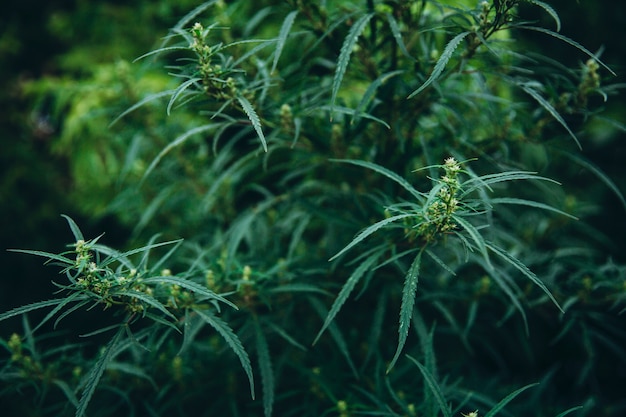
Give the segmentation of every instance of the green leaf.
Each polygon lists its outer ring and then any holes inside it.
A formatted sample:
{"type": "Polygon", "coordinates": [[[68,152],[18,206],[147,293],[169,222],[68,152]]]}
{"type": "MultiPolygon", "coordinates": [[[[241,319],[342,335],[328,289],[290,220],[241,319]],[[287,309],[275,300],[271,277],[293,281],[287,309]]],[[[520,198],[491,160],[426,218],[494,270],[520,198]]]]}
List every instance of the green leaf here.
{"type": "Polygon", "coordinates": [[[238,357],[243,368],[248,377],[252,399],[255,399],[254,385],[254,381],[251,364],[247,353],[238,337],[228,325],[228,324],[208,310],[193,309],[197,314],[220,334],[238,357]]]}
{"type": "Polygon", "coordinates": [[[493,252],[499,256],[518,270],[546,293],[550,299],[557,307],[563,314],[565,312],[552,294],[541,280],[520,261],[505,250],[487,242],[486,246],[493,252]]]}
{"type": "Polygon", "coordinates": [[[626,209],[626,200],[624,196],[615,183],[604,173],[596,166],[594,164],[578,155],[567,152],[566,151],[565,155],[574,162],[580,165],[588,170],[602,181],[617,197],[620,201],[625,211],[626,209]]]}
{"type": "Polygon", "coordinates": [[[525,84],[518,85],[528,94],[536,100],[545,110],[549,112],[551,116],[561,124],[567,131],[574,140],[580,150],[582,150],[582,147],[575,134],[571,130],[565,121],[553,106],[535,90],[529,86],[525,84]]]}
{"type": "Polygon", "coordinates": [[[144,98],[127,109],[119,115],[111,122],[110,121],[109,127],[113,126],[116,123],[122,118],[128,114],[141,107],[145,104],[151,101],[164,97],[171,96],[174,92],[174,90],[167,90],[158,93],[152,94],[144,98]]]}
{"type": "Polygon", "coordinates": [[[188,23],[211,6],[220,0],[210,0],[203,3],[198,6],[188,13],[176,23],[172,30],[179,30],[186,26],[188,23]]]}
{"type": "Polygon", "coordinates": [[[538,385],[538,383],[534,383],[525,386],[511,393],[504,398],[493,407],[484,417],[490,417],[494,416],[505,406],[512,400],[522,392],[534,386],[538,385]]]}
{"type": "Polygon", "coordinates": [[[67,298],[59,298],[61,299],[56,299],[38,302],[15,308],[6,312],[0,314],[0,321],[2,321],[18,315],[30,312],[38,309],[52,306],[60,304],[65,302],[67,298]]]}
{"type": "Polygon", "coordinates": [[[446,46],[444,50],[436,64],[431,74],[427,80],[416,90],[411,93],[407,98],[410,99],[420,93],[438,79],[441,74],[445,68],[459,44],[463,39],[472,32],[466,31],[459,34],[452,39],[446,46]]]}
{"type": "Polygon", "coordinates": [[[115,350],[118,340],[124,331],[124,327],[120,326],[117,332],[109,342],[104,350],[101,354],[99,359],[89,373],[86,384],[81,396],[75,416],[76,417],[82,417],[85,415],[88,404],[108,364],[111,362],[115,355],[115,350]]]}
{"type": "Polygon", "coordinates": [[[564,417],[569,414],[573,412],[585,408],[582,406],[577,406],[569,409],[558,414],[556,417],[564,417]]]}
{"type": "Polygon", "coordinates": [[[392,14],[387,13],[386,15],[391,31],[398,46],[403,55],[413,61],[417,60],[411,56],[406,47],[403,41],[400,29],[398,24],[392,14]]]}
{"type": "Polygon", "coordinates": [[[372,225],[363,230],[346,246],[335,255],[328,260],[332,261],[348,251],[359,243],[363,240],[383,227],[389,224],[402,219],[415,216],[415,213],[406,213],[387,218],[372,225]]]}
{"type": "Polygon", "coordinates": [[[475,227],[467,221],[458,215],[454,214],[452,217],[453,221],[460,225],[470,236],[477,248],[483,256],[486,263],[489,268],[492,268],[491,263],[484,238],[483,238],[475,227]]]}
{"type": "Polygon", "coordinates": [[[490,204],[506,204],[521,205],[555,212],[575,220],[578,220],[578,218],[568,213],[555,208],[546,204],[529,200],[524,199],[512,198],[496,198],[488,200],[490,204]]]}
{"type": "Polygon", "coordinates": [[[270,74],[273,74],[276,69],[278,62],[290,31],[298,12],[299,11],[295,10],[288,14],[282,24],[277,41],[274,56],[274,58],[270,74]]]}
{"type": "Polygon", "coordinates": [[[407,339],[412,315],[415,302],[419,273],[423,249],[418,253],[409,269],[405,279],[400,313],[399,328],[399,337],[396,352],[387,369],[387,374],[392,369],[398,359],[407,339]]]}
{"type": "Polygon", "coordinates": [[[520,25],[514,27],[521,29],[530,30],[540,32],[556,38],[571,45],[595,60],[602,66],[612,74],[610,75],[616,76],[616,73],[612,70],[603,62],[595,55],[581,45],[575,41],[567,37],[560,34],[544,28],[540,27],[520,25]]]}
{"type": "Polygon", "coordinates": [[[351,122],[352,124],[356,122],[363,115],[379,122],[386,126],[389,130],[391,128],[387,123],[380,119],[374,117],[370,115],[364,115],[364,110],[366,106],[371,100],[374,97],[377,90],[381,85],[389,79],[405,72],[402,70],[396,70],[381,75],[369,85],[357,107],[352,113],[353,114],[351,122]]]}
{"type": "Polygon", "coordinates": [[[68,265],[74,265],[75,261],[66,257],[52,253],[34,250],[12,249],[6,249],[10,252],[21,253],[38,256],[48,258],[48,261],[45,262],[46,264],[53,260],[59,261],[61,264],[68,265]]]}
{"type": "Polygon", "coordinates": [[[384,167],[374,163],[362,160],[342,159],[330,159],[331,162],[347,163],[367,168],[379,173],[394,181],[398,184],[404,188],[419,201],[424,201],[425,194],[420,192],[413,187],[406,179],[384,167]]]}
{"type": "Polygon", "coordinates": [[[209,299],[214,299],[222,302],[238,310],[237,306],[225,298],[217,294],[205,287],[195,282],[186,279],[173,276],[159,276],[157,277],[144,278],[141,282],[145,284],[160,283],[174,284],[191,291],[197,295],[205,297],[209,299]]]}
{"type": "MultiPolygon", "coordinates": [[[[344,357],[349,366],[352,371],[355,378],[359,379],[358,372],[351,358],[350,352],[344,338],[342,334],[334,322],[331,322],[328,327],[328,331],[339,349],[340,352],[344,357]]],[[[319,316],[323,318],[328,316],[328,312],[319,300],[313,297],[308,297],[308,300],[319,316]]]]}
{"type": "Polygon", "coordinates": [[[263,397],[264,413],[265,417],[271,417],[273,406],[274,401],[275,387],[274,375],[272,367],[272,363],[266,338],[260,325],[256,319],[255,321],[256,342],[257,354],[263,389],[263,397]]]}
{"type": "Polygon", "coordinates": [[[370,256],[357,267],[345,283],[332,306],[328,314],[322,327],[312,343],[315,344],[326,329],[334,319],[345,302],[346,301],[356,285],[365,273],[370,270],[372,266],[378,259],[381,254],[380,252],[370,256]]]}
{"type": "MultiPolygon", "coordinates": [[[[352,51],[359,37],[374,14],[370,13],[361,17],[354,23],[345,39],[340,52],[332,85],[331,98],[330,106],[334,109],[337,95],[348,65],[352,51]]],[[[331,113],[331,122],[332,120],[332,111],[331,113]]]]}
{"type": "Polygon", "coordinates": [[[561,22],[559,17],[555,10],[548,4],[538,0],[524,0],[529,3],[533,4],[541,8],[545,11],[552,17],[555,22],[556,26],[556,31],[559,32],[561,28],[561,22]]]}
{"type": "Polygon", "coordinates": [[[74,236],[76,241],[81,240],[85,240],[83,235],[80,229],[76,223],[69,216],[65,215],[61,215],[62,217],[66,219],[71,230],[74,236]]]}
{"type": "Polygon", "coordinates": [[[181,135],[176,138],[164,148],[161,151],[154,159],[146,170],[142,178],[142,182],[149,176],[152,171],[164,156],[176,147],[181,145],[183,143],[190,137],[197,134],[216,128],[219,124],[208,124],[198,127],[194,128],[188,131],[181,135]]]}
{"type": "Polygon", "coordinates": [[[442,412],[444,417],[453,417],[449,407],[446,402],[445,397],[442,391],[434,377],[422,364],[412,357],[407,355],[407,356],[418,368],[422,374],[424,378],[426,385],[429,387],[433,394],[439,407],[442,412]]]}
{"type": "MultiPolygon", "coordinates": [[[[183,83],[173,91],[172,95],[167,105],[166,112],[168,116],[171,114],[171,109],[178,98],[182,94],[191,86],[202,80],[201,78],[191,78],[183,83]]],[[[198,95],[198,92],[194,93],[198,95]]]]}
{"type": "Polygon", "coordinates": [[[267,152],[267,145],[266,140],[263,133],[260,120],[257,114],[249,101],[244,97],[238,94],[237,98],[248,118],[252,124],[262,144],[264,151],[267,152]]]}
{"type": "Polygon", "coordinates": [[[474,177],[466,181],[462,185],[462,192],[459,196],[462,198],[476,190],[482,188],[486,188],[491,190],[490,185],[493,184],[509,181],[522,180],[532,180],[545,181],[560,185],[562,185],[559,182],[549,178],[536,175],[536,172],[522,171],[507,171],[498,173],[485,175],[478,177],[474,177]]]}

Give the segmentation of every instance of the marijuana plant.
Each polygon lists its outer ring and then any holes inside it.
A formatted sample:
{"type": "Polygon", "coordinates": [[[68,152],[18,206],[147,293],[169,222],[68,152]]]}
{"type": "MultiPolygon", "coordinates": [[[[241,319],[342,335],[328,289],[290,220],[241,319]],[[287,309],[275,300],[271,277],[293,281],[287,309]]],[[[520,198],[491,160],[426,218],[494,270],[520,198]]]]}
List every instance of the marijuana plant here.
{"type": "MultiPolygon", "coordinates": [[[[578,411],[599,413],[587,381],[594,368],[594,352],[609,348],[623,361],[618,343],[626,338],[617,313],[623,311],[625,268],[605,260],[585,222],[590,206],[574,194],[567,172],[575,163],[600,179],[626,205],[619,187],[581,154],[587,121],[599,121],[592,97],[607,99],[617,89],[603,80],[614,73],[598,56],[559,32],[562,22],[549,4],[534,0],[458,1],[274,1],[252,2],[207,0],[173,26],[161,45],[123,68],[123,98],[131,91],[137,102],[121,112],[114,106],[78,123],[102,123],[101,113],[110,116],[110,130],[129,140],[109,139],[115,151],[106,154],[117,175],[100,184],[86,166],[90,194],[100,185],[116,195],[94,205],[133,231],[127,248],[119,251],[101,243],[106,237],[86,239],[76,222],[65,215],[74,239],[67,251],[59,254],[30,250],[17,251],[46,258],[63,273],[57,297],[0,313],[0,320],[23,317],[23,332],[0,340],[9,357],[1,361],[0,379],[11,383],[0,395],[15,400],[24,391],[37,395],[21,412],[42,415],[274,415],[494,416],[509,408],[521,414],[561,416],[578,411]],[[580,68],[566,68],[545,56],[521,49],[517,39],[526,31],[558,39],[584,59],[580,68]],[[568,359],[555,357],[551,369],[537,369],[542,353],[563,342],[574,343],[588,360],[576,375],[580,400],[558,395],[572,383],[568,359]],[[54,333],[80,312],[95,316],[79,344],[73,335],[58,336],[54,333]],[[556,32],[519,17],[526,7],[536,7],[553,20],[556,32]],[[535,396],[523,405],[513,400],[532,391],[535,396]],[[171,79],[151,74],[163,64],[171,79]],[[33,329],[30,319],[48,308],[33,329]],[[162,89],[149,92],[150,80],[162,89]],[[583,338],[576,340],[575,329],[583,329],[583,338]]],[[[75,136],[89,150],[108,145],[75,136]]]]}

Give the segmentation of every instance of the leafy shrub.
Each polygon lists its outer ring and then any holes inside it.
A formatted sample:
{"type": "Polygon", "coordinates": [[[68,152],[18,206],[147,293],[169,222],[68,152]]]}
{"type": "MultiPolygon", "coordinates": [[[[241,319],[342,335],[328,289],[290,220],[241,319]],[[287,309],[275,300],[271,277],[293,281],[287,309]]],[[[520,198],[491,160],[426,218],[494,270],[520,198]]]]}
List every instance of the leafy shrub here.
{"type": "MultiPolygon", "coordinates": [[[[68,84],[55,101],[65,124],[56,150],[71,156],[76,198],[85,213],[112,215],[133,229],[132,248],[117,250],[85,237],[76,222],[65,216],[75,241],[61,254],[21,249],[61,268],[58,297],[4,312],[0,320],[22,315],[24,332],[3,339],[2,379],[10,383],[0,394],[10,400],[36,395],[16,408],[23,415],[223,415],[338,416],[363,415],[492,416],[506,412],[552,416],[570,413],[610,415],[624,409],[613,390],[597,357],[607,352],[619,363],[626,363],[621,345],[626,335],[620,325],[626,279],[624,267],[607,260],[602,236],[583,221],[598,209],[578,195],[570,171],[584,167],[626,205],[617,185],[581,155],[587,123],[602,121],[592,103],[617,91],[602,80],[613,71],[583,46],[558,33],[560,21],[552,7],[540,1],[502,0],[457,6],[427,1],[354,2],[225,2],[213,0],[199,5],[176,24],[159,47],[141,57],[138,63],[107,66],[75,90],[68,84]],[[523,30],[558,39],[586,60],[579,68],[567,68],[537,53],[517,50],[515,39],[523,30]],[[55,329],[80,312],[94,318],[82,335],[43,333],[54,318],[55,329]],[[518,8],[535,6],[552,18],[556,31],[518,19],[518,8]],[[33,329],[26,314],[48,308],[33,329]],[[162,62],[171,78],[153,71],[162,62]],[[534,395],[529,402],[514,401],[518,395],[534,395]]],[[[45,84],[33,83],[33,95],[49,90],[45,84]]]]}

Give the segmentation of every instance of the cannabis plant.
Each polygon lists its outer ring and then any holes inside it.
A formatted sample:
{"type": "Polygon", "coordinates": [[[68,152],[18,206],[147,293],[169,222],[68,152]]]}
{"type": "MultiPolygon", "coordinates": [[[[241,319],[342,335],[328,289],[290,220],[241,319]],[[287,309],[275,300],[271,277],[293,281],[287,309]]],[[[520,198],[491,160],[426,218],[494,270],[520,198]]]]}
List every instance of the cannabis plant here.
{"type": "Polygon", "coordinates": [[[616,415],[624,408],[603,373],[601,355],[609,350],[613,361],[625,364],[623,318],[626,268],[607,260],[603,246],[612,244],[585,222],[596,208],[577,191],[571,171],[583,168],[626,205],[618,186],[583,155],[588,123],[607,122],[596,107],[620,88],[604,81],[615,75],[599,56],[561,33],[558,14],[549,4],[534,0],[458,1],[232,1],[211,0],[197,6],[172,27],[159,46],[129,63],[121,63],[87,82],[106,82],[120,102],[136,101],[123,110],[100,90],[87,94],[99,111],[83,114],[76,95],[58,93],[71,111],[57,147],[63,153],[82,152],[74,161],[76,194],[85,214],[112,216],[132,233],[122,250],[105,245],[106,236],[85,236],[76,222],[65,215],[72,237],[66,251],[58,253],[19,249],[15,252],[41,257],[61,272],[56,296],[1,313],[0,320],[22,318],[23,332],[2,336],[1,398],[13,402],[18,415],[131,415],[400,416],[591,415],[616,415]],[[523,49],[519,40],[527,31],[556,39],[581,57],[581,66],[571,69],[537,52],[523,49]],[[552,27],[539,26],[522,16],[532,6],[550,18],[552,27]]]}

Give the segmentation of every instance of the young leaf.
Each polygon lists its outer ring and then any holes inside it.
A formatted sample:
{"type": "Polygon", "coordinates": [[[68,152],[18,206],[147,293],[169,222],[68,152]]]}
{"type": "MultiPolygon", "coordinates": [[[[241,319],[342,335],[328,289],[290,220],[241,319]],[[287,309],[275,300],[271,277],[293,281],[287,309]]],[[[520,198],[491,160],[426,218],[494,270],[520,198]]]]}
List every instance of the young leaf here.
{"type": "Polygon", "coordinates": [[[288,14],[282,24],[277,41],[275,50],[274,54],[274,58],[270,74],[273,74],[276,69],[278,62],[290,31],[298,12],[299,11],[295,10],[288,14]]]}
{"type": "Polygon", "coordinates": [[[363,230],[346,246],[335,255],[328,260],[332,261],[348,251],[359,243],[367,237],[375,232],[381,228],[389,224],[404,218],[415,216],[415,213],[406,213],[394,216],[393,216],[380,221],[370,226],[363,230]]]}
{"type": "Polygon", "coordinates": [[[38,309],[52,306],[60,304],[65,302],[67,298],[59,298],[61,299],[56,299],[38,302],[19,307],[13,309],[0,314],[0,321],[2,321],[18,315],[30,312],[38,309]]]}
{"type": "Polygon", "coordinates": [[[411,93],[407,98],[410,99],[420,93],[436,80],[437,80],[445,68],[447,64],[451,58],[453,53],[456,49],[461,41],[472,32],[466,31],[459,34],[452,39],[446,46],[444,50],[436,64],[431,74],[427,80],[416,90],[411,93]]]}
{"type": "Polygon", "coordinates": [[[404,188],[419,201],[423,201],[425,195],[417,190],[405,179],[399,175],[390,170],[379,165],[374,163],[361,160],[341,159],[332,159],[329,161],[334,162],[347,163],[367,168],[379,173],[394,181],[404,188]]]}
{"type": "Polygon", "coordinates": [[[74,236],[76,241],[80,240],[84,241],[84,237],[80,229],[76,223],[69,216],[65,215],[61,215],[62,217],[66,219],[71,230],[74,236]]]}
{"type": "Polygon", "coordinates": [[[423,250],[420,250],[409,269],[405,279],[400,313],[399,330],[399,338],[396,352],[387,369],[387,374],[393,368],[406,342],[407,338],[414,306],[419,274],[419,272],[423,250]]]}
{"type": "Polygon", "coordinates": [[[166,113],[169,117],[172,107],[180,95],[184,93],[189,87],[198,82],[202,80],[201,78],[191,78],[183,83],[177,88],[173,92],[171,97],[167,105],[166,113]]]}
{"type": "Polygon", "coordinates": [[[193,309],[197,314],[220,334],[238,357],[243,368],[248,377],[252,399],[255,399],[254,381],[251,364],[247,353],[242,345],[240,340],[227,323],[215,315],[209,310],[193,309]]]}
{"type": "Polygon", "coordinates": [[[555,22],[556,26],[556,32],[559,32],[561,28],[561,22],[559,17],[555,10],[548,4],[538,0],[524,0],[535,5],[541,8],[545,11],[552,17],[555,22]]]}
{"type": "Polygon", "coordinates": [[[520,261],[506,251],[492,244],[488,243],[486,245],[491,251],[495,253],[518,270],[544,291],[561,312],[564,313],[564,311],[552,294],[541,280],[520,261]]]}
{"type": "Polygon", "coordinates": [[[484,238],[480,234],[476,228],[471,224],[461,217],[457,215],[452,215],[453,221],[459,224],[470,236],[475,244],[477,248],[483,256],[486,263],[489,268],[492,268],[489,256],[486,248],[486,244],[484,238]]]}
{"type": "Polygon", "coordinates": [[[400,29],[398,24],[392,14],[388,13],[387,12],[386,16],[388,20],[389,26],[396,42],[396,43],[400,49],[404,56],[414,61],[417,61],[410,54],[407,49],[403,41],[400,29]]]}
{"type": "Polygon", "coordinates": [[[266,140],[263,133],[260,120],[257,114],[251,104],[244,96],[239,95],[236,97],[253,126],[262,144],[264,151],[267,152],[267,145],[266,140]]]}
{"type": "Polygon", "coordinates": [[[143,284],[161,283],[173,284],[189,290],[200,296],[203,296],[209,299],[214,299],[222,302],[236,309],[237,309],[237,306],[228,300],[199,284],[190,280],[172,276],[160,276],[147,278],[142,280],[143,284]]]}
{"type": "Polygon", "coordinates": [[[256,345],[263,390],[263,397],[264,413],[265,417],[271,417],[274,399],[275,386],[273,369],[266,338],[260,325],[256,319],[255,321],[256,345]]]}
{"type": "Polygon", "coordinates": [[[76,417],[82,417],[85,415],[88,404],[108,364],[111,362],[115,355],[115,350],[118,340],[124,331],[124,326],[120,326],[117,332],[109,342],[89,374],[86,384],[81,396],[75,416],[76,417]]]}
{"type": "Polygon", "coordinates": [[[372,266],[378,259],[381,254],[379,251],[379,253],[371,255],[357,267],[345,283],[332,306],[330,311],[328,314],[322,327],[312,343],[315,344],[326,329],[333,320],[347,299],[354,288],[361,278],[372,266]]]}
{"type": "MultiPolygon", "coordinates": [[[[332,85],[331,98],[331,108],[334,108],[337,95],[348,65],[352,51],[359,37],[369,21],[374,15],[370,13],[363,16],[354,23],[345,39],[340,52],[332,85]]],[[[332,120],[332,111],[331,113],[331,122],[332,120]]]]}
{"type": "Polygon", "coordinates": [[[538,383],[534,383],[525,386],[511,393],[504,398],[489,411],[484,417],[490,417],[494,416],[505,406],[512,400],[522,392],[534,386],[538,385],[538,383]]]}
{"type": "MultiPolygon", "coordinates": [[[[344,338],[342,334],[334,322],[331,322],[328,327],[328,331],[338,347],[340,352],[344,357],[349,366],[352,371],[355,378],[358,379],[359,375],[357,370],[352,360],[350,355],[350,351],[344,338]]],[[[313,297],[308,297],[308,300],[319,316],[323,318],[328,316],[328,313],[325,308],[319,300],[313,297]]]]}
{"type": "Polygon", "coordinates": [[[575,220],[578,220],[578,218],[570,214],[543,203],[537,202],[530,200],[514,198],[504,198],[498,198],[490,199],[489,202],[491,204],[506,204],[521,205],[555,212],[575,220]]]}
{"type": "Polygon", "coordinates": [[[218,124],[208,124],[190,130],[181,135],[176,138],[164,148],[161,151],[154,159],[143,174],[142,181],[144,181],[150,174],[163,157],[173,149],[178,146],[185,142],[188,138],[196,134],[204,132],[215,128],[218,124]]]}
{"type": "Polygon", "coordinates": [[[581,45],[575,41],[567,37],[560,34],[544,28],[532,26],[519,25],[521,26],[516,26],[516,28],[535,31],[547,34],[571,45],[595,60],[602,66],[612,74],[610,75],[616,76],[616,73],[603,62],[595,55],[581,45]]]}
{"type": "Polygon", "coordinates": [[[553,106],[535,90],[527,85],[521,84],[520,86],[523,90],[537,101],[544,109],[550,113],[550,115],[562,125],[574,140],[580,150],[582,150],[582,147],[575,134],[571,130],[565,121],[553,106]]]}
{"type": "MultiPolygon", "coordinates": [[[[355,123],[361,116],[366,106],[370,101],[374,97],[378,87],[388,80],[388,79],[403,73],[403,70],[397,70],[383,74],[375,80],[369,85],[357,107],[353,112],[351,124],[355,123]]],[[[390,126],[385,122],[377,118],[373,118],[383,124],[390,130],[390,126]]]]}
{"type": "Polygon", "coordinates": [[[434,377],[422,364],[412,357],[407,355],[407,356],[418,368],[422,374],[424,378],[426,384],[431,390],[444,417],[452,417],[452,413],[449,407],[446,403],[445,397],[442,391],[434,377]]]}

